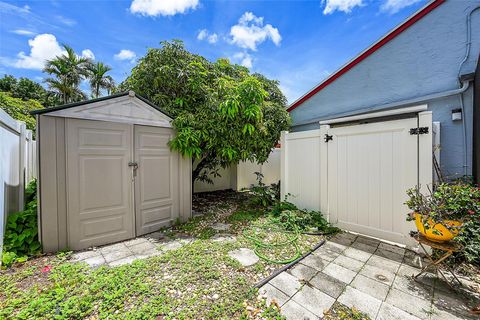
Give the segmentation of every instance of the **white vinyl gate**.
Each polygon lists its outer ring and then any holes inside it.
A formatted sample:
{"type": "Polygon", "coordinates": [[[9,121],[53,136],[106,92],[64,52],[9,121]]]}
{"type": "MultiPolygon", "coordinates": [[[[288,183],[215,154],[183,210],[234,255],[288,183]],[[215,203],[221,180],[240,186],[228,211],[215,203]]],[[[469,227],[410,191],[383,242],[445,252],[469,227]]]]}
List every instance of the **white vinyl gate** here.
{"type": "Polygon", "coordinates": [[[288,200],[303,208],[322,211],[332,223],[343,229],[403,244],[409,244],[409,231],[414,229],[413,224],[405,220],[409,209],[403,204],[407,198],[405,191],[418,184],[423,188],[432,183],[432,131],[431,112],[423,112],[415,116],[401,119],[348,125],[322,125],[320,130],[295,133],[283,133],[282,138],[282,197],[287,196],[288,200]],[[428,132],[421,130],[423,134],[415,134],[419,127],[428,127],[428,132]]]}

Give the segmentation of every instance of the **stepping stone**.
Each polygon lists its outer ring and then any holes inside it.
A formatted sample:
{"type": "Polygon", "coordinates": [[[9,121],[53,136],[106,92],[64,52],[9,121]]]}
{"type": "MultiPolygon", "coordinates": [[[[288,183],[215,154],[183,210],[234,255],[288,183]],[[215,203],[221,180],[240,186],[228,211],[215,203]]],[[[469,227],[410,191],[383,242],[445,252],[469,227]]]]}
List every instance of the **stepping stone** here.
{"type": "Polygon", "coordinates": [[[241,249],[234,250],[229,252],[228,255],[232,258],[237,260],[242,266],[247,267],[252,265],[258,262],[259,261],[259,257],[255,254],[253,250],[245,248],[239,248],[241,249]]]}
{"type": "Polygon", "coordinates": [[[81,261],[86,263],[91,267],[98,267],[102,265],[106,264],[106,262],[103,256],[99,255],[99,256],[92,257],[81,261]]]}
{"type": "Polygon", "coordinates": [[[351,282],[355,277],[357,273],[341,266],[334,263],[330,263],[323,271],[324,273],[341,281],[347,284],[351,282]]]}
{"type": "Polygon", "coordinates": [[[231,225],[230,224],[220,223],[214,223],[216,224],[212,225],[212,229],[216,230],[217,231],[225,231],[229,230],[231,225]]]}
{"type": "Polygon", "coordinates": [[[310,280],[310,284],[321,291],[325,293],[333,298],[337,299],[346,287],[345,283],[341,281],[322,272],[320,272],[310,280]]]}
{"type": "Polygon", "coordinates": [[[292,299],[300,305],[314,314],[319,317],[323,317],[325,311],[329,310],[336,300],[327,295],[319,290],[305,285],[299,292],[294,295],[292,299]]]}
{"type": "Polygon", "coordinates": [[[133,262],[133,261],[137,259],[137,257],[133,256],[129,256],[109,263],[107,264],[111,267],[114,267],[129,264],[133,262]]]}
{"type": "Polygon", "coordinates": [[[377,320],[419,320],[419,318],[408,313],[400,309],[389,304],[384,302],[381,306],[377,317],[377,320]]]}
{"type": "Polygon", "coordinates": [[[90,258],[101,256],[101,253],[98,251],[88,250],[90,251],[84,251],[73,254],[71,258],[72,261],[79,261],[84,260],[90,258]]]}
{"type": "Polygon", "coordinates": [[[301,287],[302,286],[299,280],[293,276],[286,272],[282,272],[271,280],[268,282],[272,285],[289,296],[293,296],[301,287]]]}
{"type": "Polygon", "coordinates": [[[387,295],[389,290],[389,286],[383,283],[369,278],[362,275],[357,275],[351,284],[352,287],[383,301],[387,295]]]}
{"type": "Polygon", "coordinates": [[[310,281],[313,277],[318,271],[315,269],[307,266],[300,263],[299,263],[289,270],[290,275],[291,274],[300,280],[310,281]]]}
{"type": "Polygon", "coordinates": [[[382,301],[373,297],[354,288],[349,286],[348,285],[343,294],[339,297],[338,302],[342,303],[348,307],[354,307],[358,310],[362,312],[367,314],[371,319],[375,319],[378,312],[382,303],[382,301]]]}
{"type": "Polygon", "coordinates": [[[319,318],[306,309],[301,306],[293,300],[289,300],[281,309],[281,314],[288,320],[315,320],[319,318]]]}
{"type": "Polygon", "coordinates": [[[262,287],[259,291],[260,294],[266,297],[267,301],[266,302],[268,307],[271,303],[275,301],[279,306],[281,306],[287,302],[289,298],[287,295],[278,289],[267,283],[267,284],[262,287]]]}

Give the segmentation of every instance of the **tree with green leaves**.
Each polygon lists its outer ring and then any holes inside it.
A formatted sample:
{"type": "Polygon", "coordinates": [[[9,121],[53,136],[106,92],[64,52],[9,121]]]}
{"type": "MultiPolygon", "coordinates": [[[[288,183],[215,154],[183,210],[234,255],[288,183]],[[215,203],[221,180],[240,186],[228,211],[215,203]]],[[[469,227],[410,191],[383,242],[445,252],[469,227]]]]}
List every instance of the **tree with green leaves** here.
{"type": "Polygon", "coordinates": [[[79,101],[86,99],[86,95],[80,88],[81,79],[88,79],[88,69],[91,63],[91,60],[87,58],[78,56],[72,48],[64,44],[65,53],[47,61],[43,71],[53,76],[45,80],[50,90],[59,98],[62,103],[67,103],[79,101]]]}
{"type": "Polygon", "coordinates": [[[35,132],[36,122],[35,117],[30,114],[30,111],[41,109],[44,107],[36,100],[32,99],[26,100],[18,98],[12,97],[9,93],[5,92],[0,92],[0,108],[2,109],[14,119],[22,121],[26,123],[26,127],[34,132],[35,132]]]}
{"type": "Polygon", "coordinates": [[[24,77],[16,78],[10,75],[4,75],[4,77],[0,79],[0,91],[4,92],[8,92],[12,97],[21,99],[27,101],[32,99],[36,100],[46,107],[56,105],[58,102],[53,95],[44,88],[41,84],[30,79],[24,77]]]}
{"type": "Polygon", "coordinates": [[[106,73],[112,69],[108,66],[101,62],[91,63],[88,67],[88,78],[90,85],[91,90],[91,94],[93,98],[97,98],[101,96],[102,90],[106,90],[107,94],[110,94],[115,87],[115,83],[112,77],[106,73]]]}
{"type": "Polygon", "coordinates": [[[225,167],[247,160],[262,163],[266,161],[272,149],[278,141],[281,131],[289,128],[290,120],[286,108],[286,99],[278,87],[278,82],[267,78],[259,74],[251,74],[247,68],[231,64],[226,58],[211,62],[200,56],[187,51],[181,41],[162,42],[162,48],[150,49],[133,69],[131,74],[120,86],[120,90],[132,90],[152,101],[173,117],[173,125],[177,132],[176,136],[170,141],[170,147],[185,156],[191,157],[198,162],[192,174],[194,180],[212,182],[209,177],[217,175],[220,167],[225,167]]]}

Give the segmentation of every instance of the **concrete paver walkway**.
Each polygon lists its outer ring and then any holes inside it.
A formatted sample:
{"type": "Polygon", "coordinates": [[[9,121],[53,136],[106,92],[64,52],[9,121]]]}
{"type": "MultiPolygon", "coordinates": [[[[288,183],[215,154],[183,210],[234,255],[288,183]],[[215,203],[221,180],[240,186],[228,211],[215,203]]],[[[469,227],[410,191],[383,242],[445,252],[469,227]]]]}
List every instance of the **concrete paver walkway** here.
{"type": "Polygon", "coordinates": [[[470,308],[479,302],[479,297],[468,291],[454,292],[443,282],[437,279],[430,273],[414,282],[412,276],[420,271],[419,267],[424,263],[421,258],[411,251],[366,237],[346,233],[342,233],[329,240],[321,247],[290,269],[281,273],[261,288],[260,292],[266,296],[268,305],[274,300],[281,308],[281,312],[288,319],[318,319],[337,302],[349,307],[354,307],[366,314],[372,319],[404,319],[408,320],[421,319],[476,319],[469,312],[470,308]]]}
{"type": "Polygon", "coordinates": [[[135,260],[160,255],[165,251],[177,249],[189,243],[194,239],[190,238],[183,238],[166,240],[162,232],[155,232],[138,238],[100,247],[77,252],[72,255],[72,260],[86,263],[92,267],[98,267],[102,265],[107,265],[112,267],[131,263],[135,260]]]}

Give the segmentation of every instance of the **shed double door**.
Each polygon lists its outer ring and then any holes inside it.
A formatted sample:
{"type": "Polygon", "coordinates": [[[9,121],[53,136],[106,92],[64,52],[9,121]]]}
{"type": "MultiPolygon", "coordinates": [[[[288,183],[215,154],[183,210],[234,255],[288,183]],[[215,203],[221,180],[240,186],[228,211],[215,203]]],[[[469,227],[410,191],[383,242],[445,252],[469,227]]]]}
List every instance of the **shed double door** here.
{"type": "Polygon", "coordinates": [[[432,182],[432,156],[431,113],[417,117],[403,119],[329,128],[326,133],[333,139],[325,143],[328,149],[327,174],[328,211],[331,221],[343,229],[403,244],[410,244],[409,231],[414,229],[414,225],[406,220],[409,210],[404,203],[407,199],[406,190],[419,184],[423,189],[432,182]],[[419,124],[428,128],[428,133],[417,135],[409,131],[418,128],[419,124]]]}
{"type": "Polygon", "coordinates": [[[67,169],[67,212],[68,244],[71,249],[79,249],[116,242],[157,230],[161,227],[169,224],[178,211],[179,199],[177,190],[178,176],[178,154],[170,152],[167,144],[173,134],[172,129],[99,121],[67,119],[66,125],[67,169]]]}

